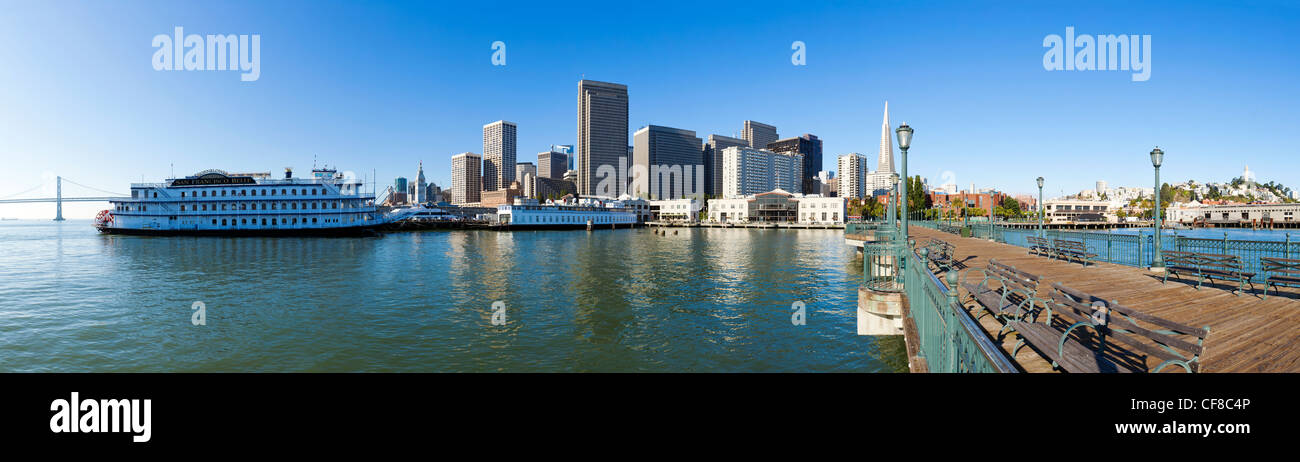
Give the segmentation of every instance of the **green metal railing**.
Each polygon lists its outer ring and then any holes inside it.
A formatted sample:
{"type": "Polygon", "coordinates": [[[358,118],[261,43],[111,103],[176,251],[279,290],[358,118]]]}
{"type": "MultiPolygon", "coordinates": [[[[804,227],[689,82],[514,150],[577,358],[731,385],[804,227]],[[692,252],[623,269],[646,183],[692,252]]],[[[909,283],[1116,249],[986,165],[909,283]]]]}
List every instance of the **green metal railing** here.
{"type": "MultiPolygon", "coordinates": [[[[868,289],[880,292],[904,292],[909,315],[916,327],[919,354],[926,361],[929,372],[1019,372],[1006,354],[986,336],[983,330],[963,308],[958,300],[956,287],[958,274],[955,270],[947,273],[947,286],[931,272],[927,263],[926,249],[914,250],[915,242],[903,242],[900,231],[888,222],[851,222],[846,225],[846,234],[866,235],[867,239],[863,244],[864,284],[868,289]]],[[[913,225],[934,229],[949,225],[933,221],[912,221],[913,225]]]]}
{"type": "MultiPolygon", "coordinates": [[[[1241,259],[1244,271],[1256,273],[1252,281],[1259,283],[1267,276],[1261,269],[1260,259],[1265,257],[1276,258],[1300,258],[1300,241],[1293,241],[1289,233],[1283,241],[1231,240],[1226,235],[1220,239],[1192,238],[1178,235],[1174,232],[1161,235],[1161,250],[1235,255],[1241,259]]],[[[1044,230],[1043,235],[1048,239],[1064,239],[1082,241],[1090,252],[1097,255],[1096,260],[1134,267],[1150,267],[1154,253],[1153,235],[1149,234],[1137,235],[1108,232],[1094,232],[1055,230],[1044,230]]],[[[1027,237],[1040,235],[1038,230],[992,225],[987,232],[988,237],[998,242],[1029,248],[1027,237]]],[[[985,233],[976,228],[975,237],[985,237],[985,233]]]]}
{"type": "Polygon", "coordinates": [[[929,372],[1014,372],[1018,371],[1006,354],[986,336],[983,330],[960,305],[956,289],[958,274],[955,270],[946,273],[946,287],[929,269],[924,254],[926,250],[922,248],[921,253],[906,251],[904,284],[909,313],[916,327],[920,354],[926,361],[929,372]]]}

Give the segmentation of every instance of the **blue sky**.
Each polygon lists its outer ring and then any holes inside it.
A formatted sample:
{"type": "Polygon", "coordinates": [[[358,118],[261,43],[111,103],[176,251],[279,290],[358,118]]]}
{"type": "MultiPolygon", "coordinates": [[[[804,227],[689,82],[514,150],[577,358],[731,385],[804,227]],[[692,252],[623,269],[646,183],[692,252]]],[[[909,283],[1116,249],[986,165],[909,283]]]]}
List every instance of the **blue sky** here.
{"type": "MultiPolygon", "coordinates": [[[[583,77],[629,85],[631,129],[656,124],[726,135],[738,134],[745,118],[775,124],[783,137],[812,132],[825,140],[825,168],[833,171],[835,155],[861,151],[875,162],[883,105],[888,99],[894,124],[905,121],[916,129],[908,170],[939,184],[948,171],[958,183],[1027,194],[1040,174],[1048,179],[1048,196],[1079,191],[1102,179],[1114,186],[1150,186],[1149,150],[1157,144],[1167,152],[1162,180],[1225,181],[1248,165],[1261,178],[1300,188],[1295,146],[1300,145],[1300,68],[1292,30],[1300,21],[1300,4],[1279,2],[844,2],[670,2],[663,4],[606,3],[601,8],[558,2],[473,4],[478,2],[0,2],[0,197],[18,193],[58,174],[94,187],[124,192],[129,182],[154,181],[207,168],[278,172],[288,165],[305,174],[316,158],[389,184],[396,175],[412,177],[420,160],[432,182],[448,184],[450,156],[465,151],[481,152],[481,125],[503,118],[519,124],[519,161],[531,161],[550,145],[575,143],[576,84],[583,77]],[[235,71],[154,71],[152,38],[178,26],[197,34],[261,34],[260,80],[242,83],[235,71]],[[1080,34],[1151,34],[1152,73],[1148,82],[1132,82],[1128,71],[1048,72],[1042,68],[1044,36],[1064,33],[1070,25],[1080,34]],[[791,42],[807,44],[807,66],[790,65],[791,42]],[[491,66],[492,41],[506,42],[507,66],[491,66]]],[[[26,206],[0,205],[0,216],[48,218],[52,203],[26,206]]],[[[68,205],[69,216],[89,217],[107,204],[68,205]]]]}

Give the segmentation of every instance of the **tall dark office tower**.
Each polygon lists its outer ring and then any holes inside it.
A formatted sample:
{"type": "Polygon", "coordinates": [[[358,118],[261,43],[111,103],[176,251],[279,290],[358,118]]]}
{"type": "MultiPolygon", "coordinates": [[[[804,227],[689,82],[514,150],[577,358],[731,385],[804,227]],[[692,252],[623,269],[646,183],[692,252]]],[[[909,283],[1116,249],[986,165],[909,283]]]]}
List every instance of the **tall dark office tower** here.
{"type": "Polygon", "coordinates": [[[799,153],[803,155],[802,186],[805,192],[814,190],[814,179],[816,172],[822,169],[822,140],[811,134],[805,134],[798,137],[778,140],[768,145],[766,149],[780,153],[799,153]]]}
{"type": "Polygon", "coordinates": [[[705,168],[705,193],[711,196],[720,196],[722,192],[722,153],[728,146],[749,147],[749,140],[711,134],[703,147],[703,156],[705,168]]]}
{"type": "Polygon", "coordinates": [[[653,125],[649,125],[638,130],[633,136],[634,142],[633,165],[640,166],[640,170],[648,176],[638,184],[638,188],[646,188],[631,191],[632,196],[656,199],[672,199],[681,198],[687,195],[697,195],[705,192],[696,190],[697,185],[703,186],[704,182],[698,167],[703,165],[701,142],[694,131],[653,125]],[[667,170],[668,174],[660,174],[657,170],[667,170]],[[690,183],[684,183],[689,176],[690,183]]]}
{"type": "Polygon", "coordinates": [[[765,148],[767,145],[778,140],[778,134],[775,126],[749,120],[744,121],[742,138],[748,141],[750,147],[761,149],[765,148]]]}
{"type": "Polygon", "coordinates": [[[562,179],[565,172],[568,168],[569,160],[569,155],[562,152],[558,152],[552,151],[538,153],[537,172],[538,177],[556,179],[562,179]]]}
{"type": "Polygon", "coordinates": [[[583,195],[609,194],[616,197],[626,192],[625,178],[620,179],[617,170],[620,165],[619,159],[627,159],[628,133],[628,94],[626,85],[586,80],[581,80],[579,84],[577,123],[578,127],[576,153],[577,158],[578,194],[583,195]],[[599,178],[595,175],[602,166],[612,167],[613,178],[599,178]],[[602,181],[611,182],[609,191],[596,190],[602,181]]]}

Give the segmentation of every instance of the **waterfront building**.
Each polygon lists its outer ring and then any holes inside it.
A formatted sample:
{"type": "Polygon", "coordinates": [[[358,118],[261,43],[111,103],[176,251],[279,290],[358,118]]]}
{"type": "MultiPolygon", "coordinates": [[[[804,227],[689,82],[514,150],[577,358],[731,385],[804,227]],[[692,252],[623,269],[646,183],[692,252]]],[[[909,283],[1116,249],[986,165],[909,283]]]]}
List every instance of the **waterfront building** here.
{"type": "Polygon", "coordinates": [[[422,161],[419,163],[416,177],[416,181],[414,185],[414,194],[412,194],[413,203],[420,204],[424,203],[428,201],[427,190],[428,185],[422,168],[422,161]]]}
{"type": "Polygon", "coordinates": [[[511,122],[500,120],[483,126],[483,191],[494,191],[505,187],[515,180],[517,126],[511,122]]]}
{"type": "Polygon", "coordinates": [[[602,228],[635,226],[638,222],[636,212],[625,205],[622,201],[612,200],[588,199],[584,198],[573,202],[544,204],[534,204],[522,199],[510,204],[497,206],[497,223],[511,228],[526,229],[569,229],[584,228],[589,225],[602,228]]]}
{"type": "Polygon", "coordinates": [[[534,194],[529,196],[539,200],[558,199],[567,195],[576,195],[576,186],[573,181],[558,179],[539,177],[534,179],[534,185],[535,189],[534,194]]]}
{"type": "MultiPolygon", "coordinates": [[[[721,175],[722,165],[722,151],[729,147],[751,147],[749,140],[711,134],[703,147],[703,160],[705,168],[705,194],[712,196],[718,196],[722,194],[722,179],[721,175]]],[[[775,139],[775,132],[773,132],[773,142],[775,139]]]]}
{"type": "Polygon", "coordinates": [[[232,173],[220,170],[205,170],[184,178],[173,178],[161,183],[132,183],[130,198],[109,201],[113,208],[102,212],[95,225],[101,232],[121,234],[281,235],[318,234],[340,234],[368,230],[388,222],[376,209],[373,195],[363,193],[360,180],[346,179],[331,168],[313,169],[313,177],[296,179],[288,168],[283,179],[232,173]]]}
{"type": "Polygon", "coordinates": [[[1003,200],[1009,196],[1000,192],[991,190],[985,192],[973,193],[968,191],[951,194],[944,192],[940,193],[930,192],[929,196],[933,207],[941,210],[942,216],[946,216],[951,213],[955,216],[960,216],[962,208],[977,209],[983,210],[983,216],[989,217],[993,215],[994,207],[1000,207],[1003,200]]]}
{"type": "Polygon", "coordinates": [[[1242,222],[1258,223],[1269,222],[1294,222],[1300,219],[1300,204],[1292,203],[1225,204],[1221,205],[1204,204],[1193,201],[1188,203],[1180,204],[1175,204],[1166,210],[1166,219],[1171,222],[1190,224],[1194,222],[1202,222],[1210,224],[1238,224],[1242,222]]]}
{"type": "Polygon", "coordinates": [[[475,204],[479,203],[481,198],[481,174],[482,156],[471,152],[466,152],[452,156],[452,204],[460,205],[475,204]]]}
{"type": "Polygon", "coordinates": [[[823,197],[819,195],[804,195],[777,189],[776,190],[735,198],[712,199],[708,201],[708,221],[719,223],[792,223],[796,222],[808,224],[843,224],[846,217],[846,199],[841,197],[823,197]]]}
{"type": "Polygon", "coordinates": [[[694,131],[654,125],[648,125],[634,132],[633,138],[634,142],[633,166],[646,177],[632,178],[632,196],[654,199],[674,199],[689,196],[698,196],[703,194],[704,170],[701,147],[702,143],[694,131]]]}
{"type": "Polygon", "coordinates": [[[742,197],[767,191],[779,189],[796,193],[802,193],[802,185],[800,181],[802,177],[803,157],[798,153],[777,153],[765,150],[733,146],[723,150],[723,187],[722,196],[731,198],[742,197]]]}
{"type": "Polygon", "coordinates": [[[1072,223],[1095,222],[1115,223],[1119,222],[1117,212],[1123,208],[1123,203],[1118,201],[1085,200],[1073,199],[1051,199],[1044,201],[1045,220],[1050,223],[1072,223]]]}
{"type": "Polygon", "coordinates": [[[538,153],[537,173],[537,177],[556,179],[563,179],[564,173],[568,170],[569,158],[569,154],[555,151],[553,146],[551,151],[538,153]]]}
{"type": "Polygon", "coordinates": [[[837,160],[837,169],[840,180],[838,186],[838,196],[846,198],[861,198],[868,195],[868,190],[866,182],[868,173],[867,158],[858,152],[840,155],[837,160]]]}
{"type": "Polygon", "coordinates": [[[767,149],[772,152],[790,154],[799,153],[802,157],[802,164],[800,180],[802,185],[795,192],[813,191],[813,175],[822,168],[823,159],[822,152],[822,141],[817,136],[810,134],[804,134],[798,137],[779,140],[768,144],[767,149]]]}
{"type": "Polygon", "coordinates": [[[808,224],[843,224],[847,214],[846,197],[823,197],[818,194],[796,198],[798,209],[798,222],[808,224]]]}
{"type": "Polygon", "coordinates": [[[770,144],[777,141],[779,138],[776,127],[774,126],[750,120],[745,120],[743,126],[742,137],[751,148],[764,149],[770,144]]]}
{"type": "Polygon", "coordinates": [[[623,194],[626,190],[625,179],[613,182],[613,191],[597,191],[601,178],[595,177],[600,166],[609,166],[616,170],[621,166],[619,160],[628,158],[628,93],[626,85],[588,80],[581,80],[578,85],[578,137],[576,149],[577,161],[577,187],[580,195],[607,193],[615,196],[623,194]]]}
{"type": "Polygon", "coordinates": [[[514,202],[515,198],[524,197],[522,184],[518,181],[512,181],[508,187],[499,189],[494,191],[482,191],[479,203],[479,207],[495,207],[506,204],[510,204],[514,202]]]}
{"type": "Polygon", "coordinates": [[[650,218],[653,221],[675,221],[698,222],[699,212],[705,203],[701,200],[693,198],[682,198],[684,199],[654,200],[649,202],[650,218]]]}

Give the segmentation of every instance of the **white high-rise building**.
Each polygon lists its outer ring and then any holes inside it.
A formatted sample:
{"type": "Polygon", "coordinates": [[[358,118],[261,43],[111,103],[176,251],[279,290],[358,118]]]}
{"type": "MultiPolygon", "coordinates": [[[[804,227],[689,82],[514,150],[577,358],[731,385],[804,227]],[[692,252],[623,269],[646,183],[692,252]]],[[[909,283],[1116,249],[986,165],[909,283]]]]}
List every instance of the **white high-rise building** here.
{"type": "Polygon", "coordinates": [[[467,152],[452,156],[452,203],[457,205],[479,203],[481,199],[481,173],[482,157],[476,153],[467,152]]]}
{"type": "Polygon", "coordinates": [[[881,173],[895,173],[892,146],[893,143],[888,110],[888,103],[886,100],[883,119],[877,171],[881,173]]]}
{"type": "Polygon", "coordinates": [[[840,155],[837,160],[837,169],[839,177],[838,186],[838,195],[847,199],[861,198],[869,194],[869,190],[866,183],[868,173],[867,158],[858,152],[840,155]]]}
{"type": "Polygon", "coordinates": [[[778,153],[770,151],[736,146],[724,148],[722,154],[723,162],[722,171],[723,187],[722,196],[729,198],[736,198],[780,189],[791,193],[802,194],[803,155],[799,153],[778,153]]]}
{"type": "Polygon", "coordinates": [[[500,120],[483,126],[483,191],[493,191],[506,188],[515,178],[517,125],[511,122],[500,120]]]}

